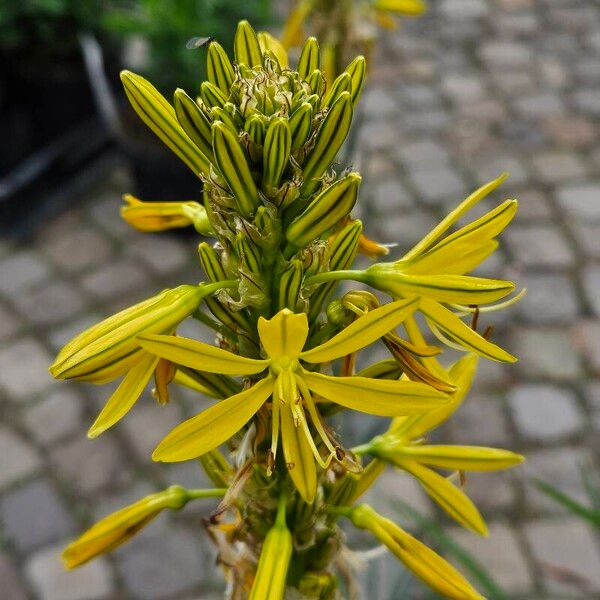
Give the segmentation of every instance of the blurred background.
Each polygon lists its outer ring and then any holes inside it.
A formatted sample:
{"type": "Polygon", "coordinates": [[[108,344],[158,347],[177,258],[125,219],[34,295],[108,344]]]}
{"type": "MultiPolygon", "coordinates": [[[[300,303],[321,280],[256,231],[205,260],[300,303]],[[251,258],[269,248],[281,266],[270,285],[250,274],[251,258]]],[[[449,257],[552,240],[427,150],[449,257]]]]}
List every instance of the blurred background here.
{"type": "MultiPolygon", "coordinates": [[[[521,200],[520,214],[504,236],[502,250],[486,263],[484,273],[513,279],[530,291],[519,305],[486,322],[495,324],[495,339],[521,358],[515,366],[482,363],[473,394],[437,439],[446,441],[506,447],[526,454],[526,465],[505,474],[472,474],[466,488],[489,522],[491,537],[481,539],[444,521],[415,482],[399,473],[386,472],[369,501],[425,538],[457,563],[486,596],[497,599],[600,599],[600,492],[596,480],[600,453],[600,8],[594,0],[430,0],[426,15],[402,19],[394,30],[386,20],[359,23],[370,52],[370,76],[344,161],[363,173],[360,216],[370,237],[407,248],[475,187],[507,170],[511,177],[493,197],[495,203],[512,196],[521,200]],[[553,498],[535,486],[535,478],[553,485],[553,498]]],[[[122,193],[135,192],[143,199],[196,200],[200,183],[151,137],[126,105],[117,74],[124,66],[146,75],[169,97],[177,85],[193,93],[203,79],[204,49],[186,50],[188,38],[211,35],[229,47],[237,20],[247,18],[257,27],[279,33],[289,4],[262,0],[133,0],[126,2],[60,0],[0,1],[0,520],[0,597],[4,600],[187,600],[220,598],[221,585],[213,551],[202,532],[201,521],[212,505],[201,502],[176,515],[162,517],[127,546],[72,573],[63,571],[58,555],[66,542],[102,515],[172,482],[197,488],[204,481],[198,464],[159,465],[150,463],[150,450],[180,419],[197,411],[197,399],[177,390],[177,401],[160,408],[147,395],[117,427],[92,442],[84,433],[111,390],[52,381],[46,370],[58,348],[76,333],[110,313],[177,283],[199,281],[195,236],[133,232],[118,216],[122,193]]],[[[365,597],[385,600],[428,597],[394,560],[378,557],[363,570],[365,597]]],[[[344,423],[348,436],[363,437],[378,430],[380,422],[362,419],[344,423]]],[[[183,334],[206,336],[205,332],[190,329],[183,334]]]]}

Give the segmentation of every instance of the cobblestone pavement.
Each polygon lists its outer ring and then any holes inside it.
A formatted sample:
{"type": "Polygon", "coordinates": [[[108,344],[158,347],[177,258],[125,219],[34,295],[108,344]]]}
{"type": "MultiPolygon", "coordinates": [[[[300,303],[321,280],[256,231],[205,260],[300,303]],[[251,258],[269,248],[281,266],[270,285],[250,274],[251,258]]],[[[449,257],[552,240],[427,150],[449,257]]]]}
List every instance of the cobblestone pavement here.
{"type": "MultiPolygon", "coordinates": [[[[363,104],[364,120],[353,160],[365,175],[362,215],[371,236],[406,247],[428,230],[438,217],[474,187],[507,169],[512,175],[495,199],[520,198],[521,214],[504,239],[503,249],[484,272],[510,276],[529,288],[527,299],[496,322],[497,338],[522,358],[516,366],[483,365],[473,395],[446,431],[444,439],[521,449],[528,457],[527,466],[504,475],[470,476],[467,488],[491,523],[491,537],[484,540],[451,527],[455,540],[475,554],[511,598],[600,598],[600,547],[592,532],[538,494],[527,480],[532,474],[579,498],[586,498],[577,470],[584,460],[599,460],[600,393],[600,6],[590,0],[432,0],[431,14],[386,37],[363,104]]],[[[131,231],[117,217],[120,194],[132,187],[121,167],[77,206],[50,223],[25,247],[0,242],[0,518],[3,544],[0,548],[0,595],[4,600],[183,599],[219,597],[220,586],[212,552],[191,529],[212,504],[207,502],[173,517],[162,517],[126,547],[73,573],[64,573],[57,557],[62,545],[95,518],[167,483],[199,486],[201,476],[195,464],[164,466],[150,464],[149,451],[173,425],[194,408],[188,399],[159,409],[146,397],[119,426],[92,442],[85,438],[86,427],[108,394],[107,388],[53,382],[46,371],[54,353],[69,337],[97,319],[169,285],[198,279],[193,238],[143,235],[131,231]]],[[[400,496],[432,515],[432,506],[412,481],[392,472],[384,477],[372,501],[389,509],[391,497],[400,496]]]]}

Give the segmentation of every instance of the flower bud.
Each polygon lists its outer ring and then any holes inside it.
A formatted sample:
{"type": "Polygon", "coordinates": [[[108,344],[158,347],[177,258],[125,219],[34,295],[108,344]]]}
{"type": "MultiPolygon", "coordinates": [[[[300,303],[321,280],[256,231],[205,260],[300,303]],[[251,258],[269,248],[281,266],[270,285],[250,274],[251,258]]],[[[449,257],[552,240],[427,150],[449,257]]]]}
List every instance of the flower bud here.
{"type": "Polygon", "coordinates": [[[226,53],[220,44],[214,40],[210,42],[207,54],[207,76],[209,81],[220,90],[223,94],[227,96],[235,78],[234,69],[226,53]]]}
{"type": "Polygon", "coordinates": [[[309,37],[306,41],[301,52],[297,68],[298,73],[302,79],[307,80],[314,71],[320,68],[319,44],[315,37],[309,37]]]}
{"type": "Polygon", "coordinates": [[[240,21],[238,25],[234,40],[234,52],[236,62],[240,65],[244,65],[251,68],[262,65],[262,53],[257,35],[251,25],[246,21],[240,21]]]}
{"type": "Polygon", "coordinates": [[[227,97],[220,91],[218,87],[207,81],[206,81],[201,84],[200,91],[200,96],[203,102],[208,108],[219,107],[223,107],[227,101],[227,97]]]}
{"type": "Polygon", "coordinates": [[[279,292],[279,309],[288,308],[294,312],[300,299],[300,295],[303,279],[303,270],[301,261],[297,259],[292,259],[288,268],[280,275],[279,292]]]}
{"type": "Polygon", "coordinates": [[[71,340],[60,352],[50,370],[51,374],[57,379],[77,379],[100,383],[108,382],[125,373],[137,362],[142,351],[137,341],[137,336],[142,333],[167,333],[193,312],[206,293],[202,286],[183,285],[173,289],[168,289],[156,296],[126,309],[88,329],[71,340]]]}
{"type": "Polygon", "coordinates": [[[332,105],[340,96],[344,92],[348,92],[352,94],[352,78],[350,74],[346,72],[344,72],[337,77],[333,83],[329,91],[323,100],[322,105],[324,108],[332,105]]]}
{"type": "Polygon", "coordinates": [[[362,56],[358,56],[349,64],[345,71],[351,76],[352,83],[351,86],[351,91],[353,107],[356,108],[364,87],[366,72],[366,59],[362,56]]]}
{"type": "Polygon", "coordinates": [[[262,183],[263,191],[268,195],[280,186],[280,181],[290,158],[291,144],[291,133],[287,118],[275,118],[270,122],[265,139],[263,153],[263,176],[262,183]]]}
{"type": "Polygon", "coordinates": [[[174,94],[174,107],[177,119],[182,128],[189,137],[210,160],[213,156],[211,124],[208,118],[195,101],[182,89],[177,89],[174,94]]]}

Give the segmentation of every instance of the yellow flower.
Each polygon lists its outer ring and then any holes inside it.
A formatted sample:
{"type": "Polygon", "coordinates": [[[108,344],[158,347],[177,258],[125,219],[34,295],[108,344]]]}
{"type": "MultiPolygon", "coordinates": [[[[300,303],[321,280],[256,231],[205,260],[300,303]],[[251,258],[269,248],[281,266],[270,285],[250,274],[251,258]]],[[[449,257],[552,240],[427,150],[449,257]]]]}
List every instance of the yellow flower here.
{"type": "Polygon", "coordinates": [[[403,300],[390,303],[368,313],[354,322],[328,341],[312,349],[303,350],[309,333],[308,321],[305,314],[295,314],[285,308],[270,320],[260,318],[258,324],[259,337],[267,359],[261,360],[246,358],[197,341],[161,335],[141,335],[138,342],[147,351],[182,366],[225,375],[264,375],[255,385],[211,407],[176,427],[157,447],[153,455],[154,460],[172,462],[195,458],[220,445],[240,430],[272,396],[272,433],[270,459],[273,465],[276,455],[280,430],[284,455],[291,477],[302,496],[309,504],[314,498],[317,482],[315,460],[324,468],[337,453],[325,431],[312,393],[347,408],[381,416],[395,416],[422,413],[439,406],[448,397],[424,384],[407,381],[381,380],[358,377],[334,377],[307,370],[301,363],[319,364],[329,362],[357,351],[373,342],[394,328],[411,314],[417,306],[417,300],[403,300]],[[309,413],[313,425],[329,453],[327,459],[322,458],[310,432],[305,410],[309,413]]]}
{"type": "Polygon", "coordinates": [[[62,555],[65,566],[70,569],[77,567],[102,554],[110,551],[121,545],[130,539],[165,509],[179,510],[189,501],[193,499],[223,496],[226,490],[221,489],[207,490],[187,490],[180,486],[171,486],[166,490],[146,496],[133,504],[118,511],[104,518],[94,525],[79,538],[67,546],[62,555]]]}
{"type": "Polygon", "coordinates": [[[435,502],[460,524],[482,535],[487,535],[487,528],[478,510],[465,493],[448,479],[434,471],[430,467],[452,470],[469,471],[491,471],[515,466],[523,461],[523,457],[507,450],[473,446],[447,445],[432,445],[425,443],[423,436],[449,418],[461,403],[469,390],[475,373],[477,359],[475,355],[469,354],[459,361],[448,371],[448,378],[457,388],[448,404],[427,414],[409,417],[401,417],[394,419],[388,432],[375,438],[369,443],[353,450],[359,454],[367,453],[375,457],[388,462],[409,473],[417,479],[435,502]]]}
{"type": "Polygon", "coordinates": [[[420,579],[434,590],[447,598],[455,600],[485,600],[458,571],[440,556],[424,544],[413,537],[391,521],[375,512],[370,506],[362,504],[351,509],[338,509],[348,516],[356,527],[370,532],[396,556],[410,570],[420,579]]]}
{"type": "Polygon", "coordinates": [[[120,211],[122,218],[135,229],[146,232],[156,232],[174,228],[193,226],[201,234],[208,234],[212,232],[205,208],[197,202],[192,201],[184,202],[144,202],[126,193],[122,199],[128,204],[122,207],[120,211]]]}
{"type": "Polygon", "coordinates": [[[82,380],[97,384],[106,383],[124,375],[123,380],[108,401],[89,431],[89,437],[95,437],[113,425],[127,413],[140,396],[157,366],[158,358],[142,349],[136,337],[142,333],[171,333],[178,324],[195,311],[203,297],[223,286],[221,283],[201,286],[183,285],[173,289],[168,289],[153,297],[117,313],[78,335],[61,350],[49,370],[55,378],[82,380]]]}
{"type": "Polygon", "coordinates": [[[415,16],[423,14],[426,10],[426,4],[421,0],[374,0],[372,5],[375,10],[393,13],[398,15],[415,16]]]}
{"type": "Polygon", "coordinates": [[[285,594],[286,578],[293,547],[292,540],[292,535],[286,524],[285,514],[286,506],[284,496],[279,503],[276,521],[267,534],[262,547],[255,579],[248,600],[282,600],[285,594]]]}

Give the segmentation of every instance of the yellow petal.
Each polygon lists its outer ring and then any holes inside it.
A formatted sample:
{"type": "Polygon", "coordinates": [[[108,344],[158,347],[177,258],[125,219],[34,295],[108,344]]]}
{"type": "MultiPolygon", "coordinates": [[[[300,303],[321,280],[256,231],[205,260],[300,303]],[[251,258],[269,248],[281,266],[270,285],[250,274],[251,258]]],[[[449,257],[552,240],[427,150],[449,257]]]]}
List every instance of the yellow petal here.
{"type": "Polygon", "coordinates": [[[289,474],[296,488],[305,502],[311,504],[314,500],[316,494],[317,480],[315,460],[310,445],[300,424],[296,426],[290,405],[287,403],[281,407],[281,433],[284,456],[289,474]]]}
{"type": "Polygon", "coordinates": [[[140,396],[152,375],[159,359],[151,354],[145,353],[141,353],[141,357],[138,364],[132,368],[109,399],[88,432],[88,438],[95,438],[112,426],[128,413],[140,396]]]}
{"type": "Polygon", "coordinates": [[[433,246],[436,241],[455,223],[467,212],[481,200],[498,187],[506,180],[509,174],[503,173],[496,179],[480,187],[468,197],[455,209],[450,213],[428,234],[409,251],[401,260],[405,261],[423,253],[433,246]]]}
{"type": "Polygon", "coordinates": [[[311,390],[329,400],[347,408],[370,414],[382,416],[396,416],[420,413],[440,407],[443,403],[448,401],[448,396],[422,383],[406,381],[380,380],[361,377],[335,377],[304,371],[301,376],[311,390]]]}
{"type": "Polygon", "coordinates": [[[327,362],[355,352],[369,345],[391,331],[401,323],[406,317],[414,312],[418,305],[418,299],[412,299],[395,301],[368,312],[346,327],[338,334],[326,342],[311,350],[303,352],[300,356],[303,360],[312,363],[318,363],[327,362]]]}
{"type": "Polygon", "coordinates": [[[65,566],[70,569],[82,565],[100,554],[108,552],[126,542],[154,518],[165,508],[181,508],[186,502],[186,491],[178,486],[173,486],[167,490],[146,496],[133,504],[105,517],[94,525],[76,540],[68,545],[62,556],[65,566]]]}
{"type": "Polygon", "coordinates": [[[283,600],[285,592],[287,573],[293,548],[292,535],[285,523],[285,505],[282,509],[283,515],[278,514],[276,522],[266,535],[261,552],[254,582],[248,600],[283,600]]]}
{"type": "Polygon", "coordinates": [[[421,464],[444,469],[474,471],[493,471],[508,468],[516,465],[525,460],[522,456],[506,450],[486,447],[451,445],[425,445],[421,446],[406,446],[402,448],[401,455],[407,459],[421,464]]]}
{"type": "Polygon", "coordinates": [[[416,439],[433,429],[445,421],[456,411],[471,388],[476,372],[478,358],[476,354],[469,353],[457,361],[448,371],[449,378],[458,389],[452,395],[449,403],[440,408],[418,416],[407,418],[400,422],[401,417],[393,420],[390,431],[394,431],[400,436],[404,435],[410,439],[416,439]]]}
{"type": "Polygon", "coordinates": [[[484,304],[498,300],[511,293],[515,287],[513,283],[508,281],[458,275],[435,274],[429,275],[412,275],[400,271],[401,265],[385,264],[380,263],[368,268],[365,272],[365,280],[374,287],[397,297],[416,295],[446,303],[454,303],[470,305],[484,304]]]}
{"type": "Polygon", "coordinates": [[[191,226],[197,218],[207,220],[206,211],[198,202],[191,201],[187,202],[144,202],[128,194],[123,197],[127,205],[120,208],[121,217],[129,224],[136,229],[147,232],[156,232],[176,228],[191,226]]]}
{"type": "Polygon", "coordinates": [[[425,12],[426,8],[426,4],[421,0],[374,0],[373,7],[378,10],[387,11],[409,16],[416,16],[425,12]]]}
{"type": "Polygon", "coordinates": [[[428,468],[411,461],[399,463],[400,467],[418,479],[429,496],[444,510],[461,525],[481,535],[487,535],[487,528],[480,513],[468,496],[446,478],[428,468]]]}
{"type": "Polygon", "coordinates": [[[286,357],[297,358],[300,354],[308,336],[309,329],[307,317],[304,313],[296,314],[288,309],[283,309],[269,320],[264,319],[263,317],[259,318],[257,325],[260,339],[265,351],[270,358],[276,360],[286,357]]]}
{"type": "Polygon", "coordinates": [[[220,445],[240,430],[256,413],[271,394],[273,389],[273,381],[271,377],[263,379],[250,388],[219,402],[197,415],[184,422],[175,428],[162,440],[153,453],[154,461],[171,462],[177,462],[196,458],[220,445]]]}
{"type": "Polygon", "coordinates": [[[471,350],[479,355],[492,360],[511,363],[518,359],[495,344],[485,339],[467,325],[458,317],[452,312],[435,301],[427,299],[422,299],[420,306],[420,310],[425,316],[429,320],[439,327],[441,331],[447,335],[453,340],[465,348],[471,350]]]}
{"type": "Polygon", "coordinates": [[[138,337],[139,344],[148,352],[182,366],[214,373],[229,375],[249,375],[259,373],[269,366],[269,361],[252,359],[237,355],[222,349],[194,340],[179,337],[163,335],[143,335],[138,337]]]}

